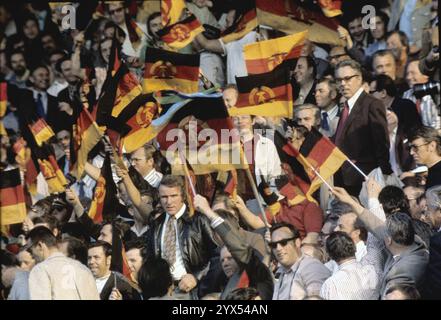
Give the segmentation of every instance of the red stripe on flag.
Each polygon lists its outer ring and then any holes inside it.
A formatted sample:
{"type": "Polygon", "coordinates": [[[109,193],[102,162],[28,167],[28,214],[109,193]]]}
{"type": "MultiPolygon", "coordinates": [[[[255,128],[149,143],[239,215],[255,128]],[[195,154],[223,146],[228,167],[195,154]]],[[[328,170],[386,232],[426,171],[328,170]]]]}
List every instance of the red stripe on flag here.
{"type": "Polygon", "coordinates": [[[2,207],[7,206],[15,205],[21,203],[25,203],[25,198],[24,194],[23,187],[24,186],[20,185],[15,187],[4,188],[0,190],[1,195],[0,198],[0,203],[2,207]]]}

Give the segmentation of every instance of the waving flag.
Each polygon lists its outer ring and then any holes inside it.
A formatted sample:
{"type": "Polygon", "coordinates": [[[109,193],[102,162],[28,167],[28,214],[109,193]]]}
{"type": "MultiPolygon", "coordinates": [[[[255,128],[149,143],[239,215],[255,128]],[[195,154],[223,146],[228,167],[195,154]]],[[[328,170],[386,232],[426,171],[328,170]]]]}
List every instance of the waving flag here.
{"type": "Polygon", "coordinates": [[[289,70],[284,68],[276,68],[270,72],[242,77],[236,77],[239,94],[236,106],[229,109],[230,115],[249,115],[272,116],[278,116],[292,118],[293,114],[292,89],[289,80],[289,70]]]}
{"type": "Polygon", "coordinates": [[[269,72],[284,62],[291,62],[299,57],[305,40],[307,36],[307,31],[287,36],[245,45],[243,49],[248,74],[257,74],[269,72]]]}
{"type": "Polygon", "coordinates": [[[150,93],[161,90],[173,90],[185,93],[194,93],[198,91],[199,68],[200,60],[200,55],[196,54],[194,55],[177,53],[153,48],[148,48],[146,51],[146,60],[143,85],[143,93],[150,93]]]}
{"type": "Polygon", "coordinates": [[[20,175],[20,170],[18,168],[8,171],[0,171],[0,225],[9,225],[23,222],[27,214],[24,191],[20,175]]]}
{"type": "Polygon", "coordinates": [[[242,0],[235,3],[236,16],[231,26],[230,26],[222,33],[221,38],[223,43],[226,43],[238,40],[243,37],[251,31],[255,29],[258,25],[255,0],[242,0]]]}
{"type": "Polygon", "coordinates": [[[166,45],[174,50],[178,50],[183,48],[191,43],[196,36],[200,33],[204,31],[204,29],[200,23],[194,15],[190,14],[187,18],[174,24],[167,26],[156,33],[166,45]]]}

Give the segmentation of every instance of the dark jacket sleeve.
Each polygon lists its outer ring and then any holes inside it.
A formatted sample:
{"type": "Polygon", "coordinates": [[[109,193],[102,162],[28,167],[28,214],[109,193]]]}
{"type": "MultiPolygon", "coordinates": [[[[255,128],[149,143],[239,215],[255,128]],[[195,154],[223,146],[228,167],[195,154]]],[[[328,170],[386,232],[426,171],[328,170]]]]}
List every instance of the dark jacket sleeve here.
{"type": "Polygon", "coordinates": [[[393,172],[390,164],[389,157],[389,148],[390,144],[385,110],[383,103],[379,100],[372,98],[369,108],[369,119],[374,150],[376,159],[379,166],[384,174],[388,175],[393,172]]]}
{"type": "Polygon", "coordinates": [[[101,227],[99,224],[95,224],[86,211],[85,210],[81,217],[77,219],[83,226],[86,234],[91,237],[97,240],[100,234],[101,227]]]}
{"type": "Polygon", "coordinates": [[[227,223],[223,222],[214,229],[224,242],[233,257],[240,267],[246,271],[249,279],[250,285],[258,290],[259,294],[263,300],[269,300],[272,298],[274,287],[272,276],[270,271],[266,265],[262,263],[252,248],[240,237],[239,233],[234,231],[227,223]]]}

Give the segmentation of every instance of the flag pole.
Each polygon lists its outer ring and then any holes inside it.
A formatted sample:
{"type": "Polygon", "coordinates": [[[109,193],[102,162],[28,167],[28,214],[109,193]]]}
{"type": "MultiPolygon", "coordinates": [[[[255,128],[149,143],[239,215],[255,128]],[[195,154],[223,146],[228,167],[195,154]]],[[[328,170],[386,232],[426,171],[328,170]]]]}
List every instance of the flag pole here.
{"type": "MultiPolygon", "coordinates": [[[[269,232],[269,224],[262,204],[260,200],[260,197],[254,180],[248,165],[245,171],[248,179],[251,185],[253,192],[254,195],[259,207],[260,212],[261,210],[262,219],[265,225],[265,227],[269,232]]],[[[240,147],[240,153],[241,161],[242,163],[246,163],[242,145],[240,147]]]]}
{"type": "Polygon", "coordinates": [[[195,186],[194,186],[189,173],[186,163],[186,159],[183,153],[181,148],[178,148],[178,150],[184,170],[185,176],[188,180],[191,190],[193,194],[193,198],[196,194],[195,186]]]}
{"type": "Polygon", "coordinates": [[[314,172],[323,182],[332,192],[334,191],[333,187],[326,181],[312,165],[308,163],[308,164],[310,167],[314,172]]]}
{"type": "Polygon", "coordinates": [[[348,159],[345,160],[347,161],[363,176],[367,181],[368,177],[359,167],[358,167],[350,160],[348,159]]]}

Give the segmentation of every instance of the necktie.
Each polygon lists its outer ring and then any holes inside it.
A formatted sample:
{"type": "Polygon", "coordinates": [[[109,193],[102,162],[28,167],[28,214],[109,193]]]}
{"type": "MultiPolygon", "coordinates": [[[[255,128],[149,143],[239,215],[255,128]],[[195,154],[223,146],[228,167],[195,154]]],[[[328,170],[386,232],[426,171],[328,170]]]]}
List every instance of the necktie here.
{"type": "Polygon", "coordinates": [[[329,125],[328,117],[329,117],[327,112],[323,112],[322,115],[322,117],[321,126],[323,130],[328,131],[330,130],[329,125]]]}
{"type": "Polygon", "coordinates": [[[79,187],[79,197],[80,199],[84,199],[85,197],[85,187],[84,189],[85,183],[83,181],[79,181],[78,183],[79,187]]]}
{"type": "Polygon", "coordinates": [[[335,142],[337,145],[340,141],[344,126],[345,126],[345,122],[346,122],[349,115],[349,107],[347,103],[348,102],[345,102],[343,110],[340,117],[340,121],[339,121],[335,138],[335,142]]]}
{"type": "Polygon", "coordinates": [[[174,224],[175,219],[174,218],[170,216],[166,225],[166,227],[164,239],[164,251],[163,255],[170,265],[171,266],[173,266],[176,260],[176,233],[175,222],[174,224]]]}
{"type": "Polygon", "coordinates": [[[36,104],[37,104],[37,112],[39,117],[41,118],[45,118],[44,105],[43,107],[42,95],[39,93],[38,92],[36,104]]]}

